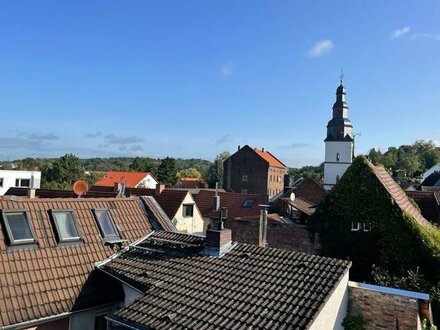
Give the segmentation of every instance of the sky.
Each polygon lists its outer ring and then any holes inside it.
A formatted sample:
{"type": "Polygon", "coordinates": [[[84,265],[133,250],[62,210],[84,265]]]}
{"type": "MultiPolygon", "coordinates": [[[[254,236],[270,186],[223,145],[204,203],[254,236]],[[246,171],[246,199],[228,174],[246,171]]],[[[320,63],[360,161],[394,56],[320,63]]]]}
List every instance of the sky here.
{"type": "Polygon", "coordinates": [[[386,151],[388,147],[412,143],[418,140],[440,141],[440,0],[376,0],[292,1],[229,0],[197,1],[99,0],[75,1],[22,0],[0,2],[0,112],[3,123],[0,133],[0,161],[28,157],[59,157],[69,152],[82,157],[132,156],[198,158],[212,160],[222,151],[236,152],[238,144],[267,149],[288,166],[319,165],[324,159],[324,140],[342,67],[353,129],[356,134],[356,154],[364,154],[374,147],[386,151]]]}

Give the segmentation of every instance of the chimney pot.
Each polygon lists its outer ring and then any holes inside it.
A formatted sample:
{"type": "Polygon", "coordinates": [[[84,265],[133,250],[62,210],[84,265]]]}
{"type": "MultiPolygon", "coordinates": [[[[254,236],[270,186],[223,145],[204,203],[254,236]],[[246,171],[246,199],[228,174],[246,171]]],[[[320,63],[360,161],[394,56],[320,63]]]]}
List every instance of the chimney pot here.
{"type": "Polygon", "coordinates": [[[263,153],[265,150],[263,146],[262,151],[263,153]]]}
{"type": "Polygon", "coordinates": [[[240,149],[240,145],[238,145],[238,152],[240,149]]]}
{"type": "Polygon", "coordinates": [[[33,199],[36,197],[36,189],[31,187],[31,188],[28,189],[27,193],[27,197],[33,199]]]}

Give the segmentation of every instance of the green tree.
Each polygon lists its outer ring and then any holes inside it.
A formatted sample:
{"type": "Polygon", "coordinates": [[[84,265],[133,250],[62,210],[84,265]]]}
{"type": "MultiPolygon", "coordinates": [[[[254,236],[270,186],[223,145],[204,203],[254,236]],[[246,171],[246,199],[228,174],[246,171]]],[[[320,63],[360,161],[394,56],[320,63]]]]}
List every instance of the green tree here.
{"type": "Polygon", "coordinates": [[[158,166],[158,162],[154,159],[145,157],[135,157],[130,165],[130,170],[140,172],[150,172],[154,175],[156,175],[158,166]]]}
{"type": "Polygon", "coordinates": [[[383,156],[380,150],[377,150],[376,152],[375,148],[373,148],[369,151],[368,156],[368,157],[372,163],[376,164],[378,163],[382,163],[382,160],[383,156]]]}
{"type": "Polygon", "coordinates": [[[185,169],[181,171],[178,172],[177,175],[178,178],[201,178],[202,175],[201,174],[196,168],[192,167],[191,168],[185,169]]]}
{"type": "Polygon", "coordinates": [[[213,164],[209,167],[206,180],[210,188],[215,188],[217,181],[220,188],[223,186],[223,162],[228,158],[231,156],[229,152],[223,152],[218,155],[217,156],[213,164]]]}
{"type": "Polygon", "coordinates": [[[168,186],[172,186],[174,184],[176,177],[177,172],[175,168],[175,160],[174,158],[166,157],[161,162],[157,170],[157,177],[159,182],[168,186]]]}
{"type": "Polygon", "coordinates": [[[86,178],[85,171],[79,158],[72,154],[67,154],[55,161],[50,165],[46,165],[42,170],[42,187],[45,188],[57,189],[66,190],[71,190],[74,182],[78,180],[85,180],[86,178]]]}

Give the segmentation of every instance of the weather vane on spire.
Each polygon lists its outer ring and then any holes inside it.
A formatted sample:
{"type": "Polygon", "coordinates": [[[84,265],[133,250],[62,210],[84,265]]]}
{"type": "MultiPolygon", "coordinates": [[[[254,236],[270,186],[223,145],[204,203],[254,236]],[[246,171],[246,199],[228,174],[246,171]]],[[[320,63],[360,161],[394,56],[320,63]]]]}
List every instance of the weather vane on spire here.
{"type": "Polygon", "coordinates": [[[343,71],[343,69],[341,69],[340,80],[340,84],[342,85],[344,77],[345,77],[343,71]]]}

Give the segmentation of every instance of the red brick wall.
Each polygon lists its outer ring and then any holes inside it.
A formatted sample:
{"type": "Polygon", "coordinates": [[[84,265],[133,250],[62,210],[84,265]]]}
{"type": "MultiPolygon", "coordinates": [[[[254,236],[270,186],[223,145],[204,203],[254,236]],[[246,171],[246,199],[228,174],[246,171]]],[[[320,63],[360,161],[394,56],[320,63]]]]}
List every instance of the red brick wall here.
{"type": "Polygon", "coordinates": [[[396,295],[373,291],[349,286],[349,295],[348,314],[355,315],[362,314],[365,320],[366,330],[373,329],[417,329],[417,325],[419,312],[419,305],[417,299],[396,295]]]}
{"type": "MultiPolygon", "coordinates": [[[[310,240],[306,226],[296,225],[291,225],[273,222],[269,222],[267,232],[267,246],[270,247],[278,248],[316,254],[319,249],[319,239],[310,240]]],[[[225,227],[232,230],[232,240],[238,242],[258,245],[259,231],[259,220],[233,220],[229,219],[225,221],[225,227]]]]}
{"type": "Polygon", "coordinates": [[[258,155],[249,147],[245,146],[234,154],[224,162],[224,178],[223,187],[239,194],[243,190],[247,190],[247,193],[263,194],[266,195],[268,187],[267,188],[268,180],[268,163],[258,155]],[[243,182],[243,175],[247,175],[247,182],[243,182]]]}

